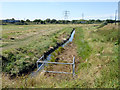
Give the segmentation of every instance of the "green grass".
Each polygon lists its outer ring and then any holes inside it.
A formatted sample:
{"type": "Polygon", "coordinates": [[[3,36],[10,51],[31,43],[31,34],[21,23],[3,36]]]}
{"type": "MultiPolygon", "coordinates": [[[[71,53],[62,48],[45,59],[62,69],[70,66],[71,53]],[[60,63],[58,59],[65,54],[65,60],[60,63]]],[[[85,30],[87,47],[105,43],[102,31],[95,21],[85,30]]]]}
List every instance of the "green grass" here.
{"type": "MultiPolygon", "coordinates": [[[[3,43],[7,41],[8,41],[8,44],[5,48],[5,44],[3,44],[3,51],[2,55],[4,56],[3,63],[2,61],[3,65],[2,68],[3,72],[6,72],[10,74],[10,75],[14,75],[19,74],[23,72],[31,70],[36,64],[35,64],[38,59],[41,56],[51,47],[55,46],[57,42],[58,43],[59,43],[63,41],[62,39],[63,37],[66,38],[69,36],[71,31],[72,31],[72,27],[64,26],[61,29],[59,25],[55,27],[53,26],[55,25],[51,25],[35,26],[33,27],[28,25],[29,26],[24,26],[23,30],[15,29],[21,26],[7,26],[3,27],[3,36],[6,35],[8,35],[10,37],[11,35],[15,37],[16,37],[16,33],[16,32],[21,31],[22,31],[22,36],[29,33],[26,33],[26,31],[30,31],[30,33],[32,33],[30,37],[29,34],[26,38],[26,36],[21,39],[21,38],[12,42],[14,42],[11,46],[11,40],[8,39],[3,37],[3,43]],[[34,29],[36,30],[37,34],[38,35],[34,35],[33,33],[34,29]],[[15,33],[13,34],[10,33],[14,31],[15,33]],[[29,30],[30,28],[31,27],[31,30],[29,30]],[[39,30],[38,28],[39,26],[39,30]],[[6,32],[7,31],[9,32],[6,32]]],[[[21,27],[23,27],[22,25],[21,27]]]]}
{"type": "Polygon", "coordinates": [[[27,25],[23,26],[21,25],[19,26],[15,25],[9,26],[11,25],[5,25],[4,27],[3,25],[2,39],[3,43],[2,41],[3,47],[2,45],[3,50],[10,49],[8,48],[13,48],[21,46],[27,45],[34,41],[38,41],[39,38],[39,40],[41,39],[45,40],[47,35],[47,37],[51,37],[49,35],[51,34],[52,36],[52,33],[56,33],[62,29],[63,29],[68,26],[64,26],[60,25],[63,27],[59,27],[61,26],[59,25],[55,27],[54,25],[27,25]],[[13,38],[14,38],[14,40],[10,39],[13,38]],[[7,45],[4,45],[5,44],[7,45]]]}
{"type": "Polygon", "coordinates": [[[60,47],[54,51],[51,55],[52,55],[50,61],[51,62],[55,62],[56,61],[56,57],[62,53],[64,49],[63,47],[60,47]]]}
{"type": "MultiPolygon", "coordinates": [[[[84,25],[80,27],[76,26],[76,31],[73,43],[76,45],[76,49],[77,55],[76,59],[79,59],[80,63],[80,64],[76,66],[76,72],[75,70],[76,75],[73,80],[72,76],[64,77],[57,78],[53,76],[49,76],[47,77],[42,73],[38,74],[36,77],[31,79],[29,76],[26,82],[27,84],[27,86],[25,86],[25,79],[21,79],[12,81],[7,79],[3,79],[3,87],[18,87],[25,88],[23,87],[34,88],[117,88],[119,87],[118,78],[118,71],[119,73],[118,64],[118,43],[116,43],[117,41],[117,34],[118,30],[116,26],[112,24],[110,26],[109,24],[105,26],[100,28],[94,27],[94,25],[84,25]]],[[[54,36],[49,40],[46,43],[45,41],[40,44],[38,44],[39,50],[44,50],[39,47],[43,47],[44,43],[45,43],[44,49],[45,48],[47,48],[47,44],[51,44],[52,41],[53,42],[57,42],[52,39],[54,38],[58,38],[62,35],[60,34],[65,32],[60,32],[59,34],[53,35],[50,36],[54,36]]],[[[29,54],[29,57],[26,57],[26,60],[32,56],[33,56],[33,53],[28,50],[20,49],[20,55],[27,53],[29,54]]],[[[12,53],[8,56],[11,58],[13,58],[11,61],[15,58],[13,56],[12,53]]],[[[60,50],[59,50],[55,52],[54,51],[54,56],[58,54],[60,50]]],[[[24,66],[25,63],[22,61],[22,57],[21,60],[19,63],[21,62],[24,66]]],[[[32,47],[32,44],[31,47],[32,48],[36,48],[34,47],[33,47],[35,45],[37,46],[35,43],[32,47]]],[[[23,56],[19,56],[17,57],[21,57],[23,56]]],[[[68,28],[64,29],[67,30],[68,28]]],[[[10,65],[11,67],[13,66],[11,65],[10,65]]]]}
{"type": "Polygon", "coordinates": [[[91,65],[87,71],[92,70],[91,77],[91,79],[93,75],[94,77],[93,81],[91,80],[93,83],[91,86],[91,87],[98,88],[115,88],[119,86],[118,81],[118,44],[116,44],[117,40],[118,32],[117,26],[116,28],[112,23],[112,25],[108,25],[98,29],[94,28],[91,27],[90,32],[86,32],[85,37],[87,38],[85,38],[89,43],[89,44],[92,48],[92,52],[90,57],[88,59],[88,63],[91,63],[91,65]],[[97,68],[95,69],[92,68],[97,68]]]}
{"type": "Polygon", "coordinates": [[[82,60],[85,60],[88,56],[89,58],[89,56],[91,52],[91,48],[88,43],[84,38],[84,33],[82,28],[76,28],[76,32],[74,41],[75,45],[76,43],[78,56],[82,58],[82,60]]]}
{"type": "Polygon", "coordinates": [[[78,56],[82,57],[82,59],[80,59],[81,63],[80,62],[79,67],[77,71],[76,72],[77,76],[74,80],[72,79],[68,81],[69,80],[65,80],[57,85],[59,86],[57,87],[68,88],[117,88],[119,87],[118,78],[118,71],[119,73],[118,64],[118,44],[116,45],[115,43],[117,39],[117,29],[116,27],[113,31],[112,27],[108,26],[112,29],[107,29],[109,28],[105,27],[98,29],[94,27],[88,26],[89,27],[76,28],[75,38],[74,43],[76,44],[77,48],[78,56]],[[115,38],[113,39],[107,39],[109,38],[115,38]],[[92,41],[95,39],[97,39],[96,41],[92,41]],[[84,39],[86,43],[80,41],[84,41],[84,39]],[[84,49],[79,49],[81,48],[86,48],[84,49]]]}

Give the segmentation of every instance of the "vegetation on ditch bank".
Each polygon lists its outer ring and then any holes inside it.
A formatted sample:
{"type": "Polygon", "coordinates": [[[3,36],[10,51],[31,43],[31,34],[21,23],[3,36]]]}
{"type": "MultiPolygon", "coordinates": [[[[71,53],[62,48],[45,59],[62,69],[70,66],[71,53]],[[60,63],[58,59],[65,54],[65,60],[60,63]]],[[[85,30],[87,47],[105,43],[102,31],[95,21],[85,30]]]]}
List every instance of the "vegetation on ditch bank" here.
{"type": "Polygon", "coordinates": [[[84,60],[89,57],[89,56],[91,52],[91,48],[88,43],[84,38],[85,36],[84,35],[83,28],[79,28],[81,27],[77,28],[76,27],[76,32],[74,41],[75,45],[76,43],[78,56],[82,58],[82,60],[84,60]]]}
{"type": "Polygon", "coordinates": [[[21,47],[10,50],[5,50],[3,51],[2,60],[3,60],[2,63],[2,71],[7,73],[11,76],[21,75],[26,73],[26,74],[31,71],[36,67],[36,63],[37,59],[49,49],[54,46],[58,44],[56,43],[60,43],[64,40],[61,39],[60,41],[61,34],[64,38],[67,38],[70,34],[70,33],[72,30],[72,28],[64,28],[64,29],[57,31],[42,39],[43,40],[45,40],[41,42],[41,39],[40,41],[39,39],[40,43],[39,42],[35,43],[37,41],[35,41],[30,44],[26,46],[21,46],[21,47]]]}
{"type": "Polygon", "coordinates": [[[93,52],[94,56],[96,55],[96,60],[97,59],[96,61],[91,60],[92,59],[94,59],[95,60],[93,57],[93,56],[90,57],[91,62],[92,61],[93,65],[98,69],[96,72],[96,77],[95,75],[94,83],[93,87],[108,88],[108,87],[111,88],[117,88],[119,87],[118,78],[119,78],[118,71],[119,73],[118,64],[118,29],[117,25],[111,24],[109,24],[95,31],[93,31],[89,34],[89,38],[92,37],[91,40],[90,44],[95,46],[94,47],[93,52]]]}
{"type": "Polygon", "coordinates": [[[57,58],[56,57],[61,54],[64,50],[64,48],[62,47],[60,47],[54,51],[51,55],[51,57],[50,61],[53,62],[57,62],[57,58]]]}
{"type": "MultiPolygon", "coordinates": [[[[79,66],[79,70],[77,71],[76,72],[77,76],[74,81],[73,79],[69,80],[71,81],[65,80],[61,83],[58,86],[65,88],[65,87],[72,88],[119,88],[120,86],[118,81],[119,75],[118,76],[119,71],[118,66],[118,44],[115,43],[118,41],[117,37],[118,31],[117,26],[116,26],[113,24],[109,24],[103,27],[98,29],[94,27],[86,27],[78,28],[79,31],[83,29],[84,30],[83,33],[76,33],[75,35],[75,39],[79,38],[79,37],[83,36],[86,41],[87,42],[85,46],[81,44],[81,45],[79,43],[77,47],[78,56],[79,54],[80,56],[85,58],[79,60],[81,61],[81,62],[79,66]],[[82,55],[83,54],[81,53],[85,53],[87,54],[82,55]],[[86,47],[86,49],[82,49],[85,47],[86,47]],[[84,47],[81,49],[79,48],[84,47]],[[79,46],[81,46],[82,47],[78,47],[79,46]],[[87,58],[86,59],[86,60],[83,59],[87,58]],[[82,52],[80,53],[78,52],[82,52]]],[[[80,42],[80,40],[76,40],[79,42],[80,42]]],[[[75,42],[77,41],[75,40],[74,40],[75,42]]],[[[77,45],[77,43],[75,44],[77,45]]]]}

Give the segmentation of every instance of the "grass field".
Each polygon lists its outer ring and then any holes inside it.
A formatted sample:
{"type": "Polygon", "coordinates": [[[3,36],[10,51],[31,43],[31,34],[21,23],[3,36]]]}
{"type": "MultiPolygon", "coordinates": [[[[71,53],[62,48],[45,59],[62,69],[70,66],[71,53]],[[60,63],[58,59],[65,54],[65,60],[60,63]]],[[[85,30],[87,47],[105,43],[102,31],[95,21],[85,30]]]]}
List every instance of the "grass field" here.
{"type": "Polygon", "coordinates": [[[32,69],[35,65],[36,60],[41,57],[44,53],[52,47],[56,45],[56,43],[62,42],[64,40],[68,38],[74,26],[64,25],[22,25],[5,25],[4,27],[3,25],[2,38],[2,46],[1,46],[3,51],[2,53],[3,59],[2,64],[3,62],[2,70],[5,72],[9,73],[11,75],[15,75],[19,73],[20,75],[20,73],[28,71],[28,69],[32,69]]]}
{"type": "Polygon", "coordinates": [[[79,48],[80,55],[78,52],[79,56],[86,57],[84,62],[79,65],[80,69],[79,78],[81,79],[80,83],[82,83],[80,87],[84,87],[99,88],[115,88],[119,86],[118,81],[118,27],[113,24],[109,24],[103,27],[98,29],[95,27],[90,27],[82,28],[83,30],[84,40],[86,41],[86,45],[85,42],[83,47],[82,44],[77,44],[82,48],[86,48],[81,51],[79,48]],[[83,55],[82,54],[81,56],[82,52],[85,51],[83,55]],[[89,49],[90,48],[92,49],[89,49]],[[86,56],[83,56],[84,55],[86,56]]]}
{"type": "MultiPolygon", "coordinates": [[[[1,47],[3,47],[3,51],[4,50],[11,48],[17,48],[22,45],[22,46],[27,45],[28,45],[32,42],[31,41],[33,42],[34,41],[42,40],[41,41],[45,39],[47,35],[47,37],[48,37],[54,33],[56,33],[60,32],[60,30],[68,26],[62,25],[56,25],[58,26],[54,25],[23,25],[25,26],[19,25],[20,26],[14,25],[5,25],[7,26],[3,26],[2,39],[3,43],[1,47]]],[[[62,34],[61,32],[60,34],[62,34]]]]}
{"type": "MultiPolygon", "coordinates": [[[[68,48],[69,48],[68,53],[73,54],[71,53],[76,54],[76,61],[80,63],[78,65],[76,62],[76,75],[73,79],[70,75],[63,77],[65,75],[59,75],[55,77],[55,75],[45,75],[45,73],[40,73],[35,77],[31,78],[26,76],[21,77],[17,77],[11,80],[6,76],[3,75],[2,81],[3,85],[3,88],[13,88],[11,87],[20,88],[26,88],[24,87],[31,88],[119,88],[118,77],[118,41],[117,37],[118,32],[117,25],[111,24],[106,25],[102,27],[98,28],[99,27],[92,24],[92,25],[74,25],[70,24],[72,25],[40,25],[30,26],[32,25],[25,26],[3,26],[3,45],[1,46],[3,49],[3,56],[7,58],[7,60],[12,60],[10,61],[3,61],[4,65],[5,63],[5,68],[3,68],[4,72],[8,72],[11,74],[17,73],[15,72],[20,70],[15,70],[17,67],[17,69],[26,68],[28,64],[29,63],[33,64],[43,53],[45,51],[56,44],[56,42],[60,42],[64,39],[68,37],[68,36],[72,30],[73,27],[75,27],[76,31],[74,39],[72,43],[73,43],[74,48],[70,49],[71,48],[70,44],[68,48]],[[25,27],[23,28],[20,27],[25,27]],[[22,67],[20,66],[23,65],[22,67]],[[9,27],[9,31],[8,28],[9,27]]],[[[67,57],[68,57],[66,53],[67,47],[63,47],[66,48],[62,51],[63,52],[56,55],[60,58],[61,56],[65,57],[64,53],[65,51],[66,56],[67,57]]],[[[57,65],[55,67],[57,70],[57,65]]],[[[68,67],[65,68],[68,69],[68,67]]]]}

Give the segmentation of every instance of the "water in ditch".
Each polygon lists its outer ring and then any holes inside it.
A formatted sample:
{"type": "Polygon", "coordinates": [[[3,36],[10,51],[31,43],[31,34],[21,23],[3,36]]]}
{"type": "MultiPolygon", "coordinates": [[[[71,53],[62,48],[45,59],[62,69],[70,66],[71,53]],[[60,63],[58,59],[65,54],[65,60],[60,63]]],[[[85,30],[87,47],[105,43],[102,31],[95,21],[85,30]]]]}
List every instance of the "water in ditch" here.
{"type": "MultiPolygon", "coordinates": [[[[68,41],[62,45],[62,47],[66,46],[69,42],[72,42],[74,37],[75,31],[76,30],[74,30],[71,35],[68,41]]],[[[39,63],[38,65],[38,69],[36,73],[43,69],[45,65],[46,64],[39,63]]],[[[50,60],[52,55],[51,54],[53,53],[49,54],[45,60],[42,61],[49,61],[50,60]]],[[[36,74],[34,73],[33,71],[32,75],[36,74]]]]}

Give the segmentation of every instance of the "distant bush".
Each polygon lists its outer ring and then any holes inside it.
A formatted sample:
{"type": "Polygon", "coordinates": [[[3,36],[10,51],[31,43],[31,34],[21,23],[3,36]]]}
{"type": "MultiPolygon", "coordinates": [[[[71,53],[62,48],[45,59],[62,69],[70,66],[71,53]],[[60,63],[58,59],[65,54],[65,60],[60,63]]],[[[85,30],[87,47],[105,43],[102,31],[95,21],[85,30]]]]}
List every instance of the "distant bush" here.
{"type": "Polygon", "coordinates": [[[15,25],[24,25],[24,24],[20,22],[16,22],[15,25]]]}
{"type": "Polygon", "coordinates": [[[13,24],[17,25],[28,25],[28,23],[16,22],[16,23],[13,24]]]}

